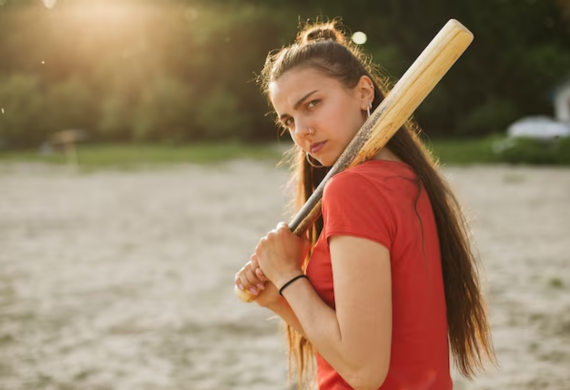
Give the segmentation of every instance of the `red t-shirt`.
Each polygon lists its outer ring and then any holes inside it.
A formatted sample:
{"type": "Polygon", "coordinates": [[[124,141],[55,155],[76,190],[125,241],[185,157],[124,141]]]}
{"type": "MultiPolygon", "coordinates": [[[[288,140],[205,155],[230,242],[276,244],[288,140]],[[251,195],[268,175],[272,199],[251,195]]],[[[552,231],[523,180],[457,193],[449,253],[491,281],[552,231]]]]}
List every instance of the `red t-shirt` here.
{"type": "MultiPolygon", "coordinates": [[[[442,390],[453,389],[450,375],[445,298],[442,277],[439,241],[431,204],[424,188],[419,189],[413,169],[405,163],[380,160],[372,160],[336,175],[327,183],[323,196],[323,209],[324,227],[316,245],[306,272],[317,293],[331,308],[335,308],[333,276],[328,238],[335,235],[344,235],[361,237],[380,243],[390,251],[392,287],[392,336],[390,364],[387,377],[380,390],[442,390]]],[[[317,353],[317,377],[320,390],[352,389],[338,373],[317,353]]]]}

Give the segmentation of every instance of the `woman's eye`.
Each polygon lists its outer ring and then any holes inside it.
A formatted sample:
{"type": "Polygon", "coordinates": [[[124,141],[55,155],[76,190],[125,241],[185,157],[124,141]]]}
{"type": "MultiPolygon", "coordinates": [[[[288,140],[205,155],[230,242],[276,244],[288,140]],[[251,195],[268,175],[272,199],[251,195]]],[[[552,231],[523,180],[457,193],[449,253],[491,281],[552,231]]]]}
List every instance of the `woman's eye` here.
{"type": "Polygon", "coordinates": [[[284,123],[286,126],[290,127],[292,125],[293,121],[293,119],[291,118],[287,118],[284,123]]]}
{"type": "Polygon", "coordinates": [[[312,108],[318,104],[319,100],[314,100],[310,102],[307,105],[308,108],[312,108]]]}

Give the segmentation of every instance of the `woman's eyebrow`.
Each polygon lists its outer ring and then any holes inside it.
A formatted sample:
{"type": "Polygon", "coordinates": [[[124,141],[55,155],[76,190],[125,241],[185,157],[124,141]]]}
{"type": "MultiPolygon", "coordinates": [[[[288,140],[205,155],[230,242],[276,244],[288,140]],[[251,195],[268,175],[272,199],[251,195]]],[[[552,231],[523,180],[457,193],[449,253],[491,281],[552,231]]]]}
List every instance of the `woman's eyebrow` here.
{"type": "MultiPolygon", "coordinates": [[[[297,101],[293,107],[295,110],[302,104],[304,100],[311,96],[313,94],[319,91],[317,90],[313,90],[315,91],[310,92],[297,101]]],[[[285,113],[281,115],[280,114],[279,119],[283,120],[286,116],[287,117],[291,115],[285,113]]]]}

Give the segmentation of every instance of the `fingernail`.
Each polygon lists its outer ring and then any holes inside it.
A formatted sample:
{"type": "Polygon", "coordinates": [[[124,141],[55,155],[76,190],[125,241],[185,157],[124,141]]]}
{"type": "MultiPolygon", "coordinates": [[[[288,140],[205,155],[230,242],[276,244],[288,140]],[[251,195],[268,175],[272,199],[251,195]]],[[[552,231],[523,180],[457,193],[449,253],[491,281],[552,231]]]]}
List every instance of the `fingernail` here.
{"type": "Polygon", "coordinates": [[[256,285],[260,290],[264,290],[265,289],[263,284],[258,284],[256,285]]]}
{"type": "Polygon", "coordinates": [[[240,290],[244,291],[244,286],[241,284],[239,284],[238,287],[240,290]]]}
{"type": "Polygon", "coordinates": [[[254,295],[257,295],[258,294],[258,290],[255,288],[253,287],[248,290],[254,295]]]}

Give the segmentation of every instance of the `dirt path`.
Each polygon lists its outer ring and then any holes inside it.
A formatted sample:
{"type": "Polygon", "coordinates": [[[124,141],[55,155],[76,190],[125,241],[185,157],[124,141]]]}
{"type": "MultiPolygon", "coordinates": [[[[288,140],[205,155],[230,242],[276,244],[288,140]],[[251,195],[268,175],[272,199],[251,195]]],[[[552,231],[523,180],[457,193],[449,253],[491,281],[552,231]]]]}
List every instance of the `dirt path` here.
{"type": "MultiPolygon", "coordinates": [[[[268,322],[269,312],[238,302],[232,294],[233,274],[247,260],[259,237],[281,220],[289,219],[284,214],[286,171],[261,163],[239,161],[210,167],[190,166],[135,172],[104,172],[80,175],[61,168],[32,165],[0,165],[0,389],[173,390],[285,389],[286,357],[275,319],[268,322]]],[[[570,389],[570,178],[570,169],[478,167],[444,169],[472,217],[475,237],[485,267],[491,304],[493,332],[501,368],[478,378],[474,384],[458,379],[455,389],[570,389]]]]}

